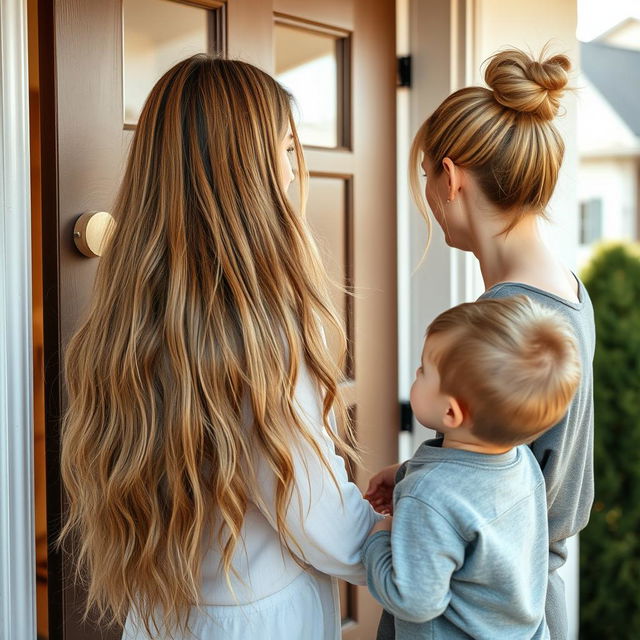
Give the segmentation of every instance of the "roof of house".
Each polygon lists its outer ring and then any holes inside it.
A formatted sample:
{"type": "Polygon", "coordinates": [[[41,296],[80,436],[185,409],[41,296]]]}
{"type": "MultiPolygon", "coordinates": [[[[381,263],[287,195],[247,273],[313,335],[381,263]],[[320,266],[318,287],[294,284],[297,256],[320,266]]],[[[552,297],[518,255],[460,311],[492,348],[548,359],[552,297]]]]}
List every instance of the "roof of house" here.
{"type": "MultiPolygon", "coordinates": [[[[627,31],[632,31],[635,33],[640,23],[640,19],[634,16],[628,16],[599,35],[596,40],[602,43],[606,43],[621,46],[620,42],[616,42],[617,39],[627,31]]],[[[631,48],[639,48],[637,47],[628,47],[631,48]]]]}
{"type": "Polygon", "coordinates": [[[636,136],[640,136],[640,51],[616,47],[599,42],[592,41],[580,44],[582,71],[607,100],[636,136]]]}

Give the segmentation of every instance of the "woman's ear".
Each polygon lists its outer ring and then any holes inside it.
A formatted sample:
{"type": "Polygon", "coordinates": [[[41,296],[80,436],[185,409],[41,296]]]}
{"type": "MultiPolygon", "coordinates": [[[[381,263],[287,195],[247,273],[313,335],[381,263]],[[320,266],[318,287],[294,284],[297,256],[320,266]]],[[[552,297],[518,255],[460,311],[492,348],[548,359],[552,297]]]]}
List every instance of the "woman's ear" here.
{"type": "Polygon", "coordinates": [[[447,175],[448,182],[447,201],[452,203],[461,187],[462,179],[462,173],[460,168],[456,166],[450,158],[446,157],[442,160],[443,169],[447,175]]]}
{"type": "Polygon", "coordinates": [[[460,427],[463,423],[465,419],[465,413],[461,404],[458,400],[451,396],[447,396],[447,403],[446,412],[443,418],[443,425],[448,428],[453,429],[460,427]]]}

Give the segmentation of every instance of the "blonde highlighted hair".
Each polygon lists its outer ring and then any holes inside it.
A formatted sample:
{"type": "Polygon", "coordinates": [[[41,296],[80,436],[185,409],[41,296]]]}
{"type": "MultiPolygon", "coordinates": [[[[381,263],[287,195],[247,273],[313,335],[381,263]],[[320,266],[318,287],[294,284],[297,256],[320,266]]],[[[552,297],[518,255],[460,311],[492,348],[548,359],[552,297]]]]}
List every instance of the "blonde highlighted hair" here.
{"type": "Polygon", "coordinates": [[[558,422],[566,412],[580,382],[581,366],[574,333],[568,321],[559,313],[536,303],[526,296],[516,296],[511,298],[485,299],[459,305],[441,314],[428,327],[427,338],[441,334],[445,338],[438,346],[433,359],[440,376],[440,391],[459,400],[468,412],[473,423],[472,431],[480,440],[499,445],[515,445],[530,441],[558,422]]]}
{"type": "Polygon", "coordinates": [[[174,66],[154,86],[140,116],[114,212],[118,227],[101,259],[88,315],[70,343],[66,355],[66,379],[69,402],[63,425],[61,471],[68,498],[68,514],[60,539],[76,542],[77,574],[88,582],[87,612],[95,606],[101,619],[122,624],[130,608],[136,612],[149,634],[187,629],[189,608],[199,604],[201,564],[209,530],[221,551],[223,575],[228,579],[248,504],[256,495],[256,456],[268,462],[276,482],[276,524],[284,548],[295,547],[284,517],[294,489],[293,443],[303,438],[326,464],[315,438],[305,429],[293,400],[299,368],[304,362],[321,395],[325,428],[342,454],[353,454],[348,435],[340,438],[329,426],[332,409],[347,424],[338,386],[342,364],[333,360],[323,340],[321,322],[332,324],[345,352],[344,334],[328,301],[327,278],[302,213],[293,209],[281,187],[279,156],[289,126],[294,138],[301,203],[305,201],[306,169],[291,112],[290,95],[269,75],[246,63],[197,55],[174,66]]]}
{"type": "Polygon", "coordinates": [[[545,51],[537,61],[518,49],[509,49],[494,55],[485,70],[485,80],[488,88],[476,86],[461,89],[449,95],[423,124],[415,135],[410,152],[409,179],[412,195],[427,223],[430,237],[431,223],[419,177],[423,156],[429,159],[436,176],[443,172],[442,160],[448,157],[457,165],[468,170],[474,175],[488,202],[503,211],[514,213],[506,220],[505,233],[516,226],[523,215],[534,210],[542,216],[555,187],[564,152],[564,141],[552,121],[558,112],[562,95],[569,78],[570,60],[562,54],[544,59],[545,51]]]}

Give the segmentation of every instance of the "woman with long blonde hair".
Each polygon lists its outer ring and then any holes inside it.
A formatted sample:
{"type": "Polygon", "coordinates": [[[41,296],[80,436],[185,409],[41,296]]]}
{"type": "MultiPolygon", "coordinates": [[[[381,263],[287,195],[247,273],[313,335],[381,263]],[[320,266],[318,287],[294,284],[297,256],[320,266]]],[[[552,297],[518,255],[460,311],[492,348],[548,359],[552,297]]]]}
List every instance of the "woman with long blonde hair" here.
{"type": "MultiPolygon", "coordinates": [[[[546,604],[546,619],[552,640],[567,638],[567,616],[563,581],[558,571],[567,560],[567,540],[586,526],[593,499],[593,403],[592,366],[595,344],[595,332],[592,306],[584,285],[549,249],[538,226],[555,188],[564,153],[564,142],[553,122],[560,109],[562,94],[569,80],[570,60],[564,55],[534,58],[520,50],[508,49],[491,57],[485,71],[486,87],[474,86],[461,89],[448,96],[420,127],[413,141],[410,160],[410,183],[414,198],[431,229],[427,203],[450,246],[476,255],[486,289],[481,298],[499,298],[522,294],[561,313],[570,323],[579,344],[582,374],[579,388],[564,418],[530,445],[544,473],[547,493],[549,534],[549,571],[546,604]],[[426,187],[420,184],[419,172],[426,178],[426,187]]],[[[372,477],[368,491],[375,506],[387,511],[398,468],[392,465],[372,477]]],[[[385,612],[377,635],[380,640],[393,637],[393,619],[385,612]]],[[[496,629],[495,638],[512,637],[508,629],[496,629]]]]}
{"type": "Polygon", "coordinates": [[[175,65],[154,85],[140,117],[114,211],[117,227],[100,262],[89,312],[65,354],[69,403],[62,434],[62,475],[69,499],[68,515],[61,538],[74,542],[78,571],[88,588],[87,610],[96,608],[102,620],[125,624],[126,639],[156,638],[336,640],[341,632],[335,576],[360,584],[364,582],[359,549],[378,516],[347,477],[343,456],[354,454],[348,434],[339,435],[334,420],[346,424],[339,391],[340,363],[333,360],[324,341],[323,323],[341,329],[328,302],[327,279],[302,214],[293,209],[284,192],[294,177],[288,155],[295,152],[301,203],[304,199],[306,171],[287,92],[271,77],[250,64],[198,55],[175,65]]]}

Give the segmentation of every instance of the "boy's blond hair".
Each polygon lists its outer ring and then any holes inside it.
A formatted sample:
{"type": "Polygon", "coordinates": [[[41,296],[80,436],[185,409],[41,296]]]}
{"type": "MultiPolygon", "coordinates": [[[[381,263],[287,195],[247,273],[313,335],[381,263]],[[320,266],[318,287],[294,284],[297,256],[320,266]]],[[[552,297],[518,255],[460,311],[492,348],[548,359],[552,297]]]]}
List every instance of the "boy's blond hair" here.
{"type": "Polygon", "coordinates": [[[560,314],[540,305],[522,295],[509,298],[479,300],[473,303],[464,303],[442,313],[427,328],[427,337],[445,333],[447,338],[432,357],[440,375],[440,391],[457,399],[468,412],[473,423],[472,431],[479,439],[496,444],[515,445],[530,441],[558,422],[566,412],[579,384],[581,373],[580,360],[573,331],[567,320],[560,314]]]}

